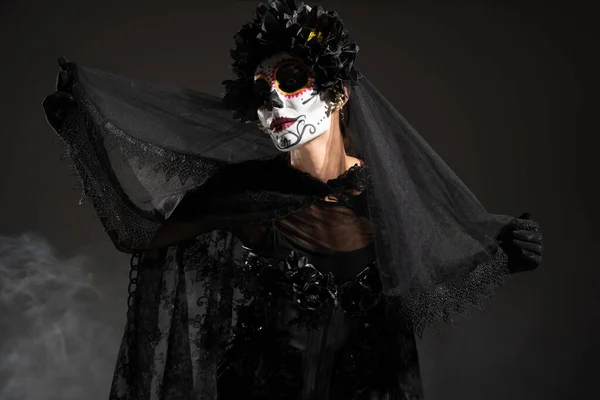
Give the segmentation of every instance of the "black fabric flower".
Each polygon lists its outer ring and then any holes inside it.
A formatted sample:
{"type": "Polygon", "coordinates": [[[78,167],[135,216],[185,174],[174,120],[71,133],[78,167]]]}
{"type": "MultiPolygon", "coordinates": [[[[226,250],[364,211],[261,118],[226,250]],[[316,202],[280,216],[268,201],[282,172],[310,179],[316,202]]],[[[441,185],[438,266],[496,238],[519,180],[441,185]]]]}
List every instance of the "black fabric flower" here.
{"type": "Polygon", "coordinates": [[[338,295],[338,299],[341,307],[348,313],[353,314],[362,313],[372,309],[379,304],[382,292],[381,283],[377,269],[376,264],[372,264],[363,271],[353,280],[347,282],[340,286],[338,295]]]}
{"type": "Polygon", "coordinates": [[[295,0],[270,0],[268,5],[262,4],[258,6],[256,15],[253,21],[244,25],[234,37],[236,46],[231,51],[233,71],[239,79],[224,81],[225,93],[223,101],[226,106],[234,110],[234,117],[246,121],[254,121],[258,119],[256,112],[258,105],[253,92],[253,78],[255,69],[262,60],[280,52],[287,52],[301,59],[313,72],[316,91],[321,92],[343,83],[354,86],[360,77],[360,73],[355,69],[354,64],[359,47],[354,43],[347,43],[348,35],[341,20],[335,11],[326,11],[320,6],[310,7],[303,4],[297,5],[295,0]]]}
{"type": "Polygon", "coordinates": [[[317,310],[327,303],[336,299],[337,291],[332,272],[325,275],[320,272],[311,264],[307,262],[307,257],[303,256],[299,256],[296,252],[292,251],[286,260],[286,277],[289,281],[292,287],[295,302],[301,309],[308,310],[317,310]]]}

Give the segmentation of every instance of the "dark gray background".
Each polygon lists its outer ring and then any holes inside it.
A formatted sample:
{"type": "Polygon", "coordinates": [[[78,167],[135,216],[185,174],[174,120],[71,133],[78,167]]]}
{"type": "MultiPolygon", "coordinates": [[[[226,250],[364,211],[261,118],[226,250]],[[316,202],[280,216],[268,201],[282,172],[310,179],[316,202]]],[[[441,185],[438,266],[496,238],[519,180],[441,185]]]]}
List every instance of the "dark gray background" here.
{"type": "MultiPolygon", "coordinates": [[[[340,13],[352,37],[360,46],[358,65],[469,186],[491,212],[516,215],[529,210],[545,232],[545,260],[540,270],[511,278],[481,313],[438,334],[428,333],[419,345],[427,399],[547,399],[600,398],[597,361],[600,354],[600,271],[595,249],[600,246],[596,151],[598,129],[592,118],[594,55],[597,50],[591,10],[573,2],[557,7],[533,2],[371,1],[321,2],[340,13]]],[[[80,335],[91,347],[60,365],[65,376],[55,380],[52,358],[41,354],[55,345],[33,346],[26,341],[48,334],[53,322],[36,323],[19,319],[31,305],[12,302],[0,317],[0,358],[0,398],[14,395],[16,369],[5,363],[10,355],[45,360],[44,368],[21,367],[19,377],[30,374],[32,382],[19,388],[22,399],[75,398],[76,386],[90,399],[106,399],[125,315],[128,259],[113,248],[89,205],[77,206],[78,195],[52,131],[46,123],[41,106],[44,96],[54,91],[57,55],[62,54],[81,64],[148,81],[170,83],[216,94],[221,92],[220,80],[228,78],[233,34],[253,15],[256,1],[128,1],[126,6],[119,1],[1,1],[0,6],[1,91],[0,202],[0,234],[5,242],[27,231],[42,236],[56,249],[57,265],[81,254],[89,259],[80,268],[91,273],[101,297],[89,302],[89,311],[80,311],[70,334],[77,336],[80,328],[103,333],[80,335]]],[[[82,304],[63,296],[66,316],[70,304],[82,304]]],[[[47,290],[43,284],[32,290],[47,290]]]]}

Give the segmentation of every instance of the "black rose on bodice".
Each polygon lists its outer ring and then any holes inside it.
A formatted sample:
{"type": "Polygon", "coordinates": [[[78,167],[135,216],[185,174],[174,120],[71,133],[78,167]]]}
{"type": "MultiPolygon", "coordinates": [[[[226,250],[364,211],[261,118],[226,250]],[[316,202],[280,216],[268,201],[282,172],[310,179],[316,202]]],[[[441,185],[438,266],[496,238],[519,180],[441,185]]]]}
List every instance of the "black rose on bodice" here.
{"type": "Polygon", "coordinates": [[[376,263],[372,263],[353,280],[347,282],[340,286],[338,294],[338,300],[342,308],[349,313],[358,313],[367,311],[373,308],[379,304],[382,290],[381,283],[376,265],[376,263]]]}
{"type": "Polygon", "coordinates": [[[324,274],[317,270],[313,265],[309,263],[306,256],[301,256],[293,250],[285,260],[286,278],[291,285],[295,303],[302,309],[309,310],[315,310],[321,307],[330,301],[335,301],[337,293],[337,289],[332,272],[324,274]]]}

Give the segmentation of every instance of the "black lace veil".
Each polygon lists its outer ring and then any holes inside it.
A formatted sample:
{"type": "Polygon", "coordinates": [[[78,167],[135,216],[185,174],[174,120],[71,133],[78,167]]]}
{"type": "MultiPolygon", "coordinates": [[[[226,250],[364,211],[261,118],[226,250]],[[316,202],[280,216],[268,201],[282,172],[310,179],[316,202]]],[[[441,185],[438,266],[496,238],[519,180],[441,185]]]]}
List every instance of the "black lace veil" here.
{"type": "Polygon", "coordinates": [[[491,294],[494,287],[501,284],[503,276],[508,273],[506,266],[507,256],[499,246],[501,233],[517,219],[512,217],[490,214],[473,194],[440,157],[367,79],[363,78],[353,90],[348,105],[351,117],[348,129],[355,147],[369,167],[372,187],[368,194],[369,209],[374,225],[375,241],[384,291],[392,299],[397,300],[395,307],[414,324],[419,333],[426,324],[452,320],[453,314],[465,312],[465,304],[481,305],[481,300],[491,294]]]}
{"type": "MultiPolygon", "coordinates": [[[[278,179],[271,168],[270,180],[259,178],[261,161],[280,158],[270,139],[253,124],[234,121],[219,98],[180,88],[145,84],[109,73],[72,64],[73,72],[78,76],[73,88],[76,104],[68,108],[55,104],[49,95],[44,104],[48,119],[66,143],[86,198],[90,200],[117,247],[125,252],[149,248],[156,233],[174,220],[190,229],[175,224],[170,230],[181,231],[172,236],[172,241],[188,239],[212,229],[223,229],[250,221],[274,220],[307,206],[315,199],[329,194],[330,188],[309,179],[303,184],[283,184],[290,179],[278,179]],[[53,117],[57,113],[66,114],[59,125],[53,117]],[[194,201],[182,202],[187,195],[194,201]],[[199,197],[207,201],[198,204],[199,197]]],[[[353,88],[348,105],[350,116],[348,131],[357,154],[365,163],[371,177],[367,195],[383,288],[397,314],[409,319],[419,333],[426,324],[449,320],[469,304],[478,305],[507,274],[506,256],[499,246],[499,236],[505,227],[515,223],[516,218],[488,213],[468,188],[368,80],[364,78],[353,88]]]]}
{"type": "Polygon", "coordinates": [[[238,123],[231,118],[231,112],[223,107],[218,97],[180,88],[146,84],[107,72],[79,66],[71,62],[67,68],[74,78],[72,89],[74,103],[61,102],[53,95],[47,97],[43,103],[48,120],[66,145],[65,158],[72,162],[73,171],[80,179],[82,198],[91,202],[112,240],[119,249],[130,252],[148,248],[154,236],[186,192],[205,183],[224,165],[278,154],[267,137],[257,134],[255,126],[238,123]]]}

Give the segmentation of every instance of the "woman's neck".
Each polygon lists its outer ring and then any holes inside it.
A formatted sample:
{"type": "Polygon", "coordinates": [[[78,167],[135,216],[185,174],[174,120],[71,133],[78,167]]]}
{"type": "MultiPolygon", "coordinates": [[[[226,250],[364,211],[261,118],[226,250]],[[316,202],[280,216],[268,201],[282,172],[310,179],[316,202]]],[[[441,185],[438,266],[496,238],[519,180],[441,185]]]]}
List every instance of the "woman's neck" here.
{"type": "Polygon", "coordinates": [[[307,173],[320,180],[326,182],[330,179],[336,178],[345,172],[356,163],[360,164],[360,160],[347,155],[345,151],[343,138],[337,125],[332,117],[332,127],[327,131],[318,137],[308,142],[299,148],[295,149],[290,152],[290,163],[292,167],[307,173]]]}

